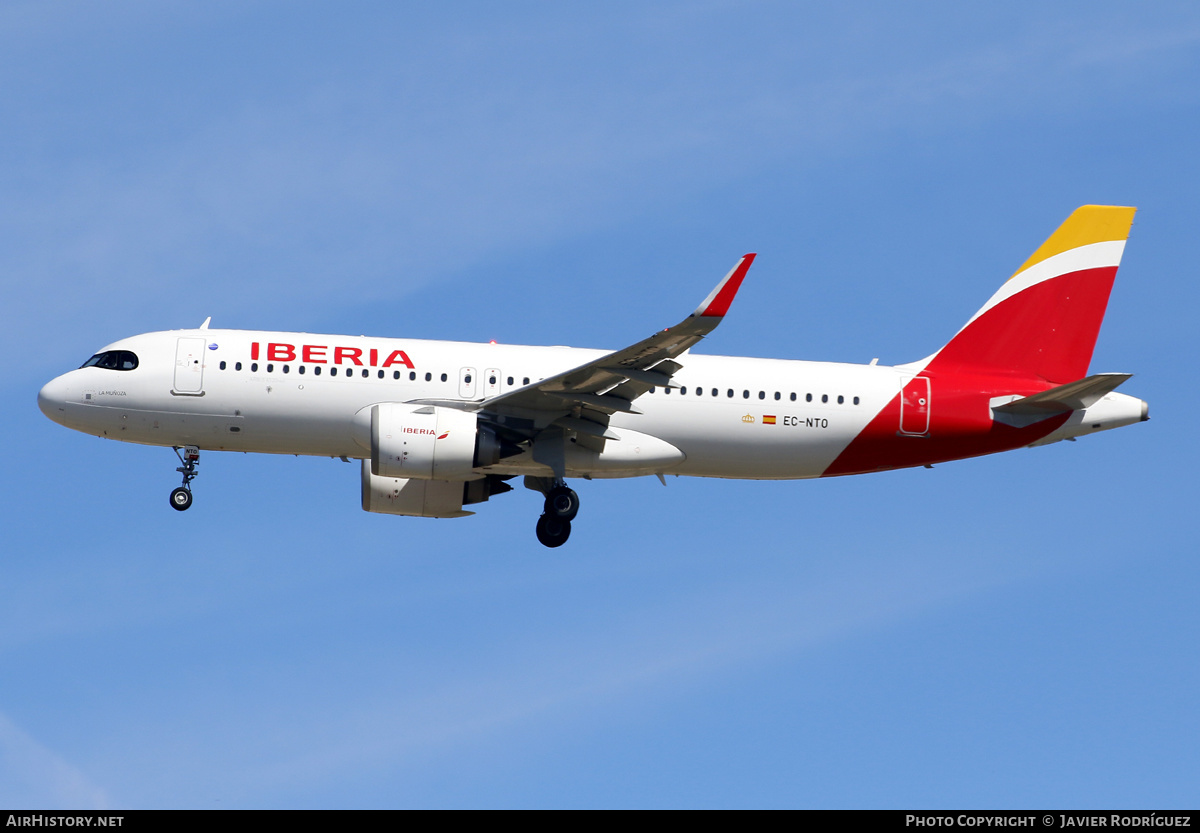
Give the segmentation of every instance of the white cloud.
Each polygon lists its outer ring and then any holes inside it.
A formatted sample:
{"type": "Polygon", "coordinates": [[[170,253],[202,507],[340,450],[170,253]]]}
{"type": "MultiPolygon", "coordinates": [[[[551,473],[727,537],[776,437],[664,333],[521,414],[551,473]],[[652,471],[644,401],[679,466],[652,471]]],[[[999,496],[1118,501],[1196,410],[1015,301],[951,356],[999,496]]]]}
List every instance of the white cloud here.
{"type": "Polygon", "coordinates": [[[0,806],[13,808],[56,809],[105,809],[109,807],[108,796],[83,773],[15,725],[4,714],[0,712],[0,806]]]}

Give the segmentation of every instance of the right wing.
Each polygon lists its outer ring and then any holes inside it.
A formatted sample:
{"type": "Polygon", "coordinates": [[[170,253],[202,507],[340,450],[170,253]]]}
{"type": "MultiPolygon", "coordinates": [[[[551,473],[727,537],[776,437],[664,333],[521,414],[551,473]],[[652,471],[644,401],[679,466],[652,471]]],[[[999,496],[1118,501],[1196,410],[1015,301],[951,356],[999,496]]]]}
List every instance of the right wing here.
{"type": "Polygon", "coordinates": [[[606,417],[616,412],[639,413],[631,402],[651,388],[671,386],[671,376],[683,366],[675,360],[718,326],[727,312],[755,256],[747,253],[741,259],[694,312],[678,325],[663,330],[627,348],[610,353],[596,360],[524,387],[472,404],[472,410],[523,415],[531,411],[566,414],[578,410],[580,418],[606,417]]]}

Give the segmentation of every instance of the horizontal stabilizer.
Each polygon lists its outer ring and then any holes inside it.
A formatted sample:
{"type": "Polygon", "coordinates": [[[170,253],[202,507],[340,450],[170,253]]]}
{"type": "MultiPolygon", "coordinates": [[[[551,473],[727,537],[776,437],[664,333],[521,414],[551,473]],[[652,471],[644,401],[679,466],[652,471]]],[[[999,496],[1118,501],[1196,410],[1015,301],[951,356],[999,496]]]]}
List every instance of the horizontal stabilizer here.
{"type": "Polygon", "coordinates": [[[1133,374],[1115,373],[1106,373],[1094,375],[998,406],[994,406],[992,410],[998,414],[1045,417],[1050,415],[1088,408],[1130,378],[1133,374]]]}

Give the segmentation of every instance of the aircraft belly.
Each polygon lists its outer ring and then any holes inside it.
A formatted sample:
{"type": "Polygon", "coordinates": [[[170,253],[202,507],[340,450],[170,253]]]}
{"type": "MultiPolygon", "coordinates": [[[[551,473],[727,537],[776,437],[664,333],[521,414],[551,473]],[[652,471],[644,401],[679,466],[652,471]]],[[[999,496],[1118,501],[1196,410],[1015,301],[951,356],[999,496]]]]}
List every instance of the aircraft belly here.
{"type": "Polygon", "coordinates": [[[798,479],[818,477],[843,450],[861,427],[862,420],[840,414],[814,410],[798,413],[782,408],[771,409],[776,413],[748,412],[744,409],[714,408],[703,416],[676,408],[675,414],[657,412],[648,420],[639,424],[635,421],[645,417],[629,418],[619,423],[632,425],[679,448],[687,456],[684,461],[663,472],[683,475],[751,479],[798,479]]]}
{"type": "MultiPolygon", "coordinates": [[[[352,442],[350,417],[335,403],[272,401],[253,402],[251,397],[231,398],[227,403],[214,396],[206,400],[193,399],[179,400],[191,407],[175,409],[71,405],[63,417],[64,424],[88,434],[142,444],[165,446],[195,445],[203,449],[326,456],[361,456],[361,450],[352,442]]],[[[130,404],[149,404],[130,397],[130,404]]],[[[164,404],[177,405],[173,400],[164,404]]]]}

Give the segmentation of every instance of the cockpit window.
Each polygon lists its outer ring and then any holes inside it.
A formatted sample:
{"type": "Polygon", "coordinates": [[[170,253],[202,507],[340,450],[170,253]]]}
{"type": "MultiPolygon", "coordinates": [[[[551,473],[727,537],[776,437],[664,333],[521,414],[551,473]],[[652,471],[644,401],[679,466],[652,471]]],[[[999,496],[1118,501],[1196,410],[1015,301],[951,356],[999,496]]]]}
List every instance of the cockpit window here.
{"type": "Polygon", "coordinates": [[[95,367],[125,371],[132,370],[138,367],[138,358],[133,352],[123,350],[119,351],[106,351],[93,356],[81,367],[95,367]]]}

